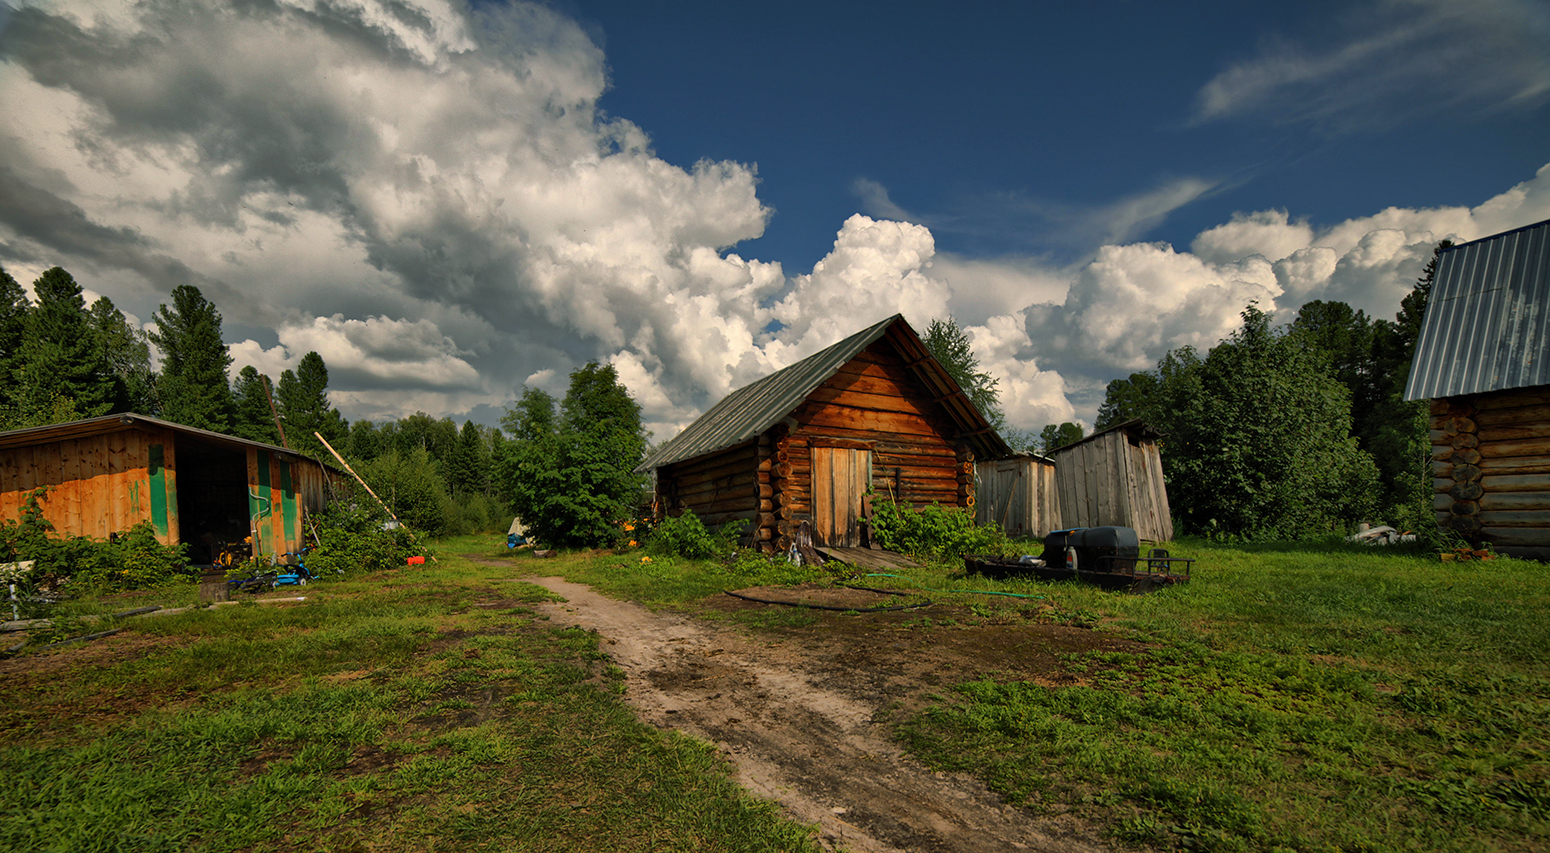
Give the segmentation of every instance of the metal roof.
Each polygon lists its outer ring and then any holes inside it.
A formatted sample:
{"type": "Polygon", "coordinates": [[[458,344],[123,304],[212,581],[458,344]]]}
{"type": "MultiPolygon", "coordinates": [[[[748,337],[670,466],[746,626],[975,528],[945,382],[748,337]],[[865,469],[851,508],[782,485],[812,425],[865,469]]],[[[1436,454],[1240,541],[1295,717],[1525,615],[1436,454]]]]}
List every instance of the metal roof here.
{"type": "Polygon", "coordinates": [[[887,336],[914,373],[938,399],[961,431],[956,438],[963,439],[986,458],[1009,455],[1011,451],[957,384],[929,352],[902,315],[896,314],[796,363],[729,394],[673,438],[649,454],[634,470],[643,471],[720,451],[756,437],[790,415],[820,385],[873,343],[887,336]]]}
{"type": "Polygon", "coordinates": [[[3,432],[0,432],[0,448],[20,447],[46,442],[60,441],[104,434],[141,425],[167,429],[185,434],[204,442],[240,449],[251,447],[308,460],[321,465],[320,461],[290,449],[184,425],[135,413],[123,413],[3,432]]]}
{"type": "Polygon", "coordinates": [[[1406,388],[1405,400],[1427,399],[1550,384],[1550,224],[1549,220],[1449,248],[1441,253],[1406,388]]]}

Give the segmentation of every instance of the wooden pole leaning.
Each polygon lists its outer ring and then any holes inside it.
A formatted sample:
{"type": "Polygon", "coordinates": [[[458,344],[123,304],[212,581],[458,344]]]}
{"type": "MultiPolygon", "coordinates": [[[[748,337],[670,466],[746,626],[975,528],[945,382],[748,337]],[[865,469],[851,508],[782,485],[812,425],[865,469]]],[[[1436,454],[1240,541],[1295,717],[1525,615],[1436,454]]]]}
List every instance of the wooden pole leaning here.
{"type": "MultiPolygon", "coordinates": [[[[382,507],[394,521],[405,529],[409,534],[411,539],[417,541],[413,531],[402,522],[391,509],[371,488],[339,453],[331,445],[319,432],[314,431],[315,436],[343,466],[382,507]]],[[[439,563],[435,556],[430,556],[431,561],[439,563]]]]}

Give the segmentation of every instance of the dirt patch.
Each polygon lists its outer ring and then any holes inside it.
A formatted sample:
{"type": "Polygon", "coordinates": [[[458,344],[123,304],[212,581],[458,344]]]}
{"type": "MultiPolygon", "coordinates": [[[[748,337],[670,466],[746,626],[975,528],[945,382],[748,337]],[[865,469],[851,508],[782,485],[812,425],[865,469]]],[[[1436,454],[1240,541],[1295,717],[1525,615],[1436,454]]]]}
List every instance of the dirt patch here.
{"type": "MultiPolygon", "coordinates": [[[[753,792],[782,803],[796,819],[817,824],[825,845],[859,851],[1091,851],[1108,849],[1093,830],[1072,816],[1045,816],[1011,805],[967,775],[933,772],[903,753],[889,736],[890,721],[949,685],[991,674],[1055,684],[1077,683],[1060,668],[1060,655],[1097,649],[1136,650],[1142,646],[1101,633],[1038,621],[1037,611],[1011,608],[988,624],[954,625],[967,611],[942,609],[860,615],[824,611],[815,624],[746,634],[729,627],[610,599],[559,578],[528,579],[568,599],[563,603],[536,606],[556,623],[597,630],[606,649],[626,673],[626,697],[644,720],[659,727],[678,729],[716,744],[736,767],[739,781],[753,792]]],[[[718,595],[705,603],[726,610],[776,607],[718,595]]]]}
{"type": "Polygon", "coordinates": [[[5,683],[6,706],[0,713],[0,727],[13,732],[62,732],[74,725],[104,725],[137,715],[152,707],[165,707],[184,698],[154,691],[104,690],[85,695],[60,695],[56,689],[59,684],[75,680],[78,673],[105,670],[124,662],[145,657],[187,644],[189,640],[127,631],[102,640],[72,645],[45,652],[0,661],[0,680],[5,683]],[[68,670],[70,678],[61,677],[68,670]]]}

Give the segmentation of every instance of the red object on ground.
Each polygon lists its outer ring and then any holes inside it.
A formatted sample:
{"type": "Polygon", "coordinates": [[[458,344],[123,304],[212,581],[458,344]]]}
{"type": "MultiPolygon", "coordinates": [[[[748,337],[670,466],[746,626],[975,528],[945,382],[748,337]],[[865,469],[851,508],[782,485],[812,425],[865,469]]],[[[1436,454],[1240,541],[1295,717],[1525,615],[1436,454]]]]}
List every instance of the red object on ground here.
{"type": "Polygon", "coordinates": [[[426,557],[422,556],[415,556],[407,558],[407,565],[424,565],[426,557]]]}

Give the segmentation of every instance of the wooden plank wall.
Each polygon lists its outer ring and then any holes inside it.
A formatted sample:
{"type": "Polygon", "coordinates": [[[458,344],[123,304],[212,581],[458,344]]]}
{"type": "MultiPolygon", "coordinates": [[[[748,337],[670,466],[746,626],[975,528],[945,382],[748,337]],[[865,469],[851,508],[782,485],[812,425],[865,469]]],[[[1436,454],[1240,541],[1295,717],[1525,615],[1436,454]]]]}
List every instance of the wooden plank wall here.
{"type": "Polygon", "coordinates": [[[1044,537],[1048,532],[1062,527],[1055,466],[1049,462],[1027,457],[975,463],[978,476],[976,518],[979,524],[997,524],[1010,536],[1044,537]]]}
{"type": "Polygon", "coordinates": [[[158,539],[169,544],[178,541],[179,530],[176,506],[176,455],[174,434],[165,430],[126,429],[107,434],[0,450],[0,517],[18,519],[27,492],[42,484],[53,487],[43,505],[45,517],[55,525],[57,534],[105,538],[111,533],[124,531],[142,521],[157,521],[158,539]],[[154,448],[160,447],[161,468],[154,473],[150,467],[154,448]]]}
{"type": "Polygon", "coordinates": [[[270,451],[249,447],[247,454],[250,525],[254,533],[254,554],[260,556],[273,556],[299,552],[306,544],[307,533],[304,524],[304,515],[320,511],[328,500],[328,473],[321,465],[306,459],[290,462],[281,461],[270,451]]]}
{"type": "Polygon", "coordinates": [[[1550,561],[1550,385],[1488,394],[1435,400],[1431,404],[1430,432],[1436,521],[1475,543],[1489,542],[1500,553],[1550,561]]]}
{"type": "Polygon", "coordinates": [[[1054,453],[1062,527],[1125,526],[1134,528],[1139,538],[1149,541],[1171,541],[1172,525],[1161,470],[1160,455],[1154,439],[1139,438],[1133,446],[1126,430],[1116,430],[1054,453]]]}

